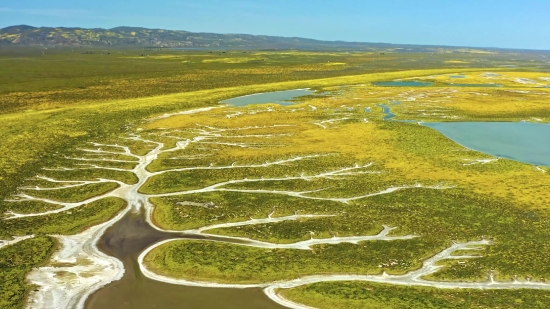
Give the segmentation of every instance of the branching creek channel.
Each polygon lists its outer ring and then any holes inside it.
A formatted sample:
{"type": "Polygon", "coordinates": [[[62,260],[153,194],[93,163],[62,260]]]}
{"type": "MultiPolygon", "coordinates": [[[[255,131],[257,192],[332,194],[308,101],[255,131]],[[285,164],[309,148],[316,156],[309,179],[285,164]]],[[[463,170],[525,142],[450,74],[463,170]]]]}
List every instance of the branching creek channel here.
{"type": "Polygon", "coordinates": [[[164,240],[178,238],[216,240],[214,236],[186,235],[163,232],[153,228],[146,222],[144,211],[138,214],[129,212],[123,218],[108,229],[98,242],[98,246],[101,251],[122,261],[126,270],[122,279],[111,283],[91,295],[87,300],[85,305],[86,309],[146,309],[154,308],[171,309],[175,308],[198,309],[209,309],[213,308],[226,309],[251,309],[255,308],[276,309],[285,308],[272,301],[263,293],[262,288],[237,289],[221,288],[193,287],[166,283],[150,279],[142,275],[137,259],[142,251],[154,244],[164,240]]]}
{"type": "MultiPolygon", "coordinates": [[[[140,181],[131,185],[112,179],[89,181],[58,180],[46,177],[38,177],[66,188],[101,182],[113,182],[119,184],[118,188],[108,193],[77,203],[59,202],[26,194],[15,195],[16,201],[37,200],[59,205],[60,208],[41,213],[21,214],[10,212],[8,219],[47,215],[67,211],[106,197],[123,198],[128,204],[126,209],[110,220],[76,235],[53,235],[61,244],[61,249],[53,255],[51,265],[35,268],[26,278],[38,288],[30,292],[28,309],[72,308],[101,309],[147,309],[152,308],[173,309],[177,308],[194,309],[280,309],[285,308],[302,309],[310,307],[294,303],[277,294],[276,289],[287,289],[319,282],[340,281],[362,281],[452,289],[463,288],[510,289],[525,288],[550,290],[550,283],[529,281],[498,282],[491,276],[487,282],[442,282],[430,281],[422,277],[436,272],[442,267],[438,262],[454,259],[474,259],[480,255],[454,253],[481,249],[491,244],[488,240],[471,241],[466,243],[454,243],[448,248],[424,261],[422,267],[401,275],[320,274],[280,281],[255,284],[224,284],[212,282],[196,282],[163,276],[147,269],[143,263],[143,257],[158,245],[177,239],[205,240],[244,245],[260,248],[279,248],[309,250],[314,245],[348,243],[357,244],[362,241],[387,241],[413,239],[416,235],[394,236],[388,233],[396,227],[385,226],[378,235],[348,236],[335,236],[331,238],[314,238],[291,244],[274,244],[246,238],[214,235],[202,232],[216,228],[241,226],[327,216],[333,215],[303,214],[272,218],[273,212],[266,218],[204,226],[195,230],[177,231],[164,231],[152,221],[153,206],[148,199],[152,197],[183,196],[191,194],[223,191],[253,194],[276,194],[298,198],[346,203],[368,197],[421,187],[433,190],[445,190],[454,187],[442,184],[432,185],[415,184],[389,187],[378,192],[371,192],[349,197],[327,197],[310,195],[313,191],[244,189],[227,186],[266,181],[308,180],[377,173],[368,169],[372,164],[348,166],[309,175],[234,179],[217,183],[201,188],[168,193],[148,194],[140,193],[139,189],[152,177],[167,172],[198,170],[224,170],[250,168],[262,168],[316,158],[323,154],[311,154],[262,163],[200,166],[178,168],[154,172],[146,169],[160,154],[186,150],[193,143],[223,144],[243,147],[242,143],[229,143],[224,139],[232,136],[262,138],[272,137],[252,134],[247,135],[245,131],[258,127],[247,127],[227,129],[202,126],[192,139],[179,137],[173,148],[164,149],[164,143],[148,140],[136,135],[124,138],[155,146],[147,154],[139,155],[133,153],[128,146],[94,143],[90,147],[82,149],[83,156],[69,159],[91,163],[80,163],[78,168],[57,167],[52,170],[97,169],[133,172],[140,181]],[[122,162],[112,155],[134,157],[131,161],[122,161],[136,164],[133,170],[97,165],[98,155],[101,162],[122,162]]],[[[380,105],[386,115],[385,120],[394,121],[389,105],[380,105]]],[[[209,110],[204,108],[183,112],[187,114],[209,110]]],[[[53,190],[37,187],[33,190],[53,190]]],[[[519,161],[530,161],[510,156],[519,161]]],[[[519,124],[527,129],[533,127],[519,124]]]]}

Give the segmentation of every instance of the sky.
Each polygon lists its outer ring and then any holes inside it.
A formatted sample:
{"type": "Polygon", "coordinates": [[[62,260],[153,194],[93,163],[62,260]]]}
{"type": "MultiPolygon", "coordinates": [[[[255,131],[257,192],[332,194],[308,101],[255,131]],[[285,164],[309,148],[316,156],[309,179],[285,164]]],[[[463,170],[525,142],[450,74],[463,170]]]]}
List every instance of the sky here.
{"type": "Polygon", "coordinates": [[[550,50],[550,0],[346,0],[134,0],[130,1],[106,0],[77,1],[71,0],[22,0],[14,1],[0,0],[0,28],[24,24],[34,26],[98,28],[111,28],[119,26],[129,26],[198,32],[239,33],[311,38],[316,39],[367,42],[513,48],[550,50]]]}

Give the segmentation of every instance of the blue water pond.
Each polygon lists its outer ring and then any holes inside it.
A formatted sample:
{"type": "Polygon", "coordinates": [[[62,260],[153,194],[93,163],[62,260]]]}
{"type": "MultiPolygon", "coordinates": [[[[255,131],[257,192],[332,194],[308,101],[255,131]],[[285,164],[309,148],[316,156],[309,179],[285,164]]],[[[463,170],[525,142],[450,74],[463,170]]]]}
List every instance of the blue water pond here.
{"type": "Polygon", "coordinates": [[[454,141],[468,148],[495,156],[536,165],[550,166],[550,125],[546,124],[523,122],[446,122],[444,123],[423,123],[423,125],[430,127],[438,131],[454,141]]]}
{"type": "Polygon", "coordinates": [[[235,106],[245,106],[249,105],[258,104],[275,103],[281,105],[290,105],[294,103],[291,100],[297,97],[315,94],[314,92],[308,89],[296,89],[294,90],[279,91],[273,92],[261,93],[249,95],[228,99],[220,102],[220,103],[235,106]]]}

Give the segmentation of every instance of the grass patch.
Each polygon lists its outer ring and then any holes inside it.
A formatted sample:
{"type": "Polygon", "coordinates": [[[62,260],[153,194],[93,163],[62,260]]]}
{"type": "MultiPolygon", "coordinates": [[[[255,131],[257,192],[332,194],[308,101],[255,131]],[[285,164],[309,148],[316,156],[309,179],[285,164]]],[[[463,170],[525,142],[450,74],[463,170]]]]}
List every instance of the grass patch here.
{"type": "Polygon", "coordinates": [[[234,283],[258,283],[297,278],[305,275],[338,273],[361,274],[381,274],[382,270],[379,265],[395,259],[399,263],[386,270],[394,274],[402,273],[411,268],[420,266],[417,256],[426,256],[426,249],[434,243],[426,243],[422,238],[404,241],[382,242],[378,241],[362,242],[359,246],[350,244],[328,245],[315,246],[312,251],[304,250],[275,249],[271,250],[219,243],[199,241],[176,240],[154,249],[145,257],[144,262],[148,268],[156,273],[182,279],[213,282],[234,283]]]}
{"type": "Polygon", "coordinates": [[[23,308],[26,304],[25,297],[33,287],[25,282],[25,276],[32,269],[44,265],[49,259],[57,247],[57,243],[50,237],[43,236],[26,240],[4,248],[0,249],[0,307],[7,309],[23,308]]]}
{"type": "Polygon", "coordinates": [[[549,291],[520,289],[508,290],[490,290],[468,289],[451,290],[422,287],[412,287],[360,282],[327,282],[314,284],[291,289],[277,291],[284,297],[293,301],[317,308],[346,309],[376,309],[399,309],[403,308],[420,309],[428,308],[449,309],[488,308],[494,309],[503,308],[529,309],[534,308],[546,308],[550,298],[549,291]]]}
{"type": "Polygon", "coordinates": [[[3,236],[29,235],[32,234],[58,234],[71,235],[76,234],[88,228],[98,224],[104,222],[113,217],[125,207],[126,202],[118,198],[105,198],[80,207],[54,214],[42,216],[26,217],[0,221],[0,230],[3,236]]]}
{"type": "Polygon", "coordinates": [[[119,185],[115,183],[99,183],[95,184],[91,184],[75,187],[65,189],[41,191],[37,190],[24,190],[25,193],[38,198],[42,198],[54,200],[60,202],[65,202],[69,203],[74,202],[80,202],[99,195],[104,194],[113,190],[119,187],[119,185]]]}

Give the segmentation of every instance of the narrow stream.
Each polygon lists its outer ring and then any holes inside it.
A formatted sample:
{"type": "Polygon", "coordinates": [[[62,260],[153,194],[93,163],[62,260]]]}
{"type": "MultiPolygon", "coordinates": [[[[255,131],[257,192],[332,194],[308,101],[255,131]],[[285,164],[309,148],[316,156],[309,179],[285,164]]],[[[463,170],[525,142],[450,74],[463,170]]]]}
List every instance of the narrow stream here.
{"type": "MultiPolygon", "coordinates": [[[[385,116],[383,118],[384,121],[405,122],[406,123],[415,123],[418,121],[412,120],[396,120],[394,119],[397,115],[392,112],[391,111],[391,107],[387,105],[383,104],[378,104],[379,107],[381,107],[383,112],[385,116]]],[[[393,105],[400,104],[400,103],[396,101],[392,101],[392,103],[393,105]]]]}
{"type": "MultiPolygon", "coordinates": [[[[123,218],[107,230],[100,240],[98,246],[100,250],[124,262],[125,273],[122,279],[111,283],[90,296],[85,303],[85,309],[147,309],[154,308],[171,309],[175,308],[198,309],[255,309],[259,308],[272,309],[278,309],[285,308],[271,301],[260,288],[244,289],[210,288],[192,287],[170,284],[152,280],[143,276],[137,263],[137,257],[142,251],[155,243],[163,240],[178,238],[177,234],[159,231],[151,227],[145,220],[144,214],[133,214],[129,213],[123,218]]],[[[209,238],[195,235],[181,235],[181,238],[204,239],[209,238]]]]}

